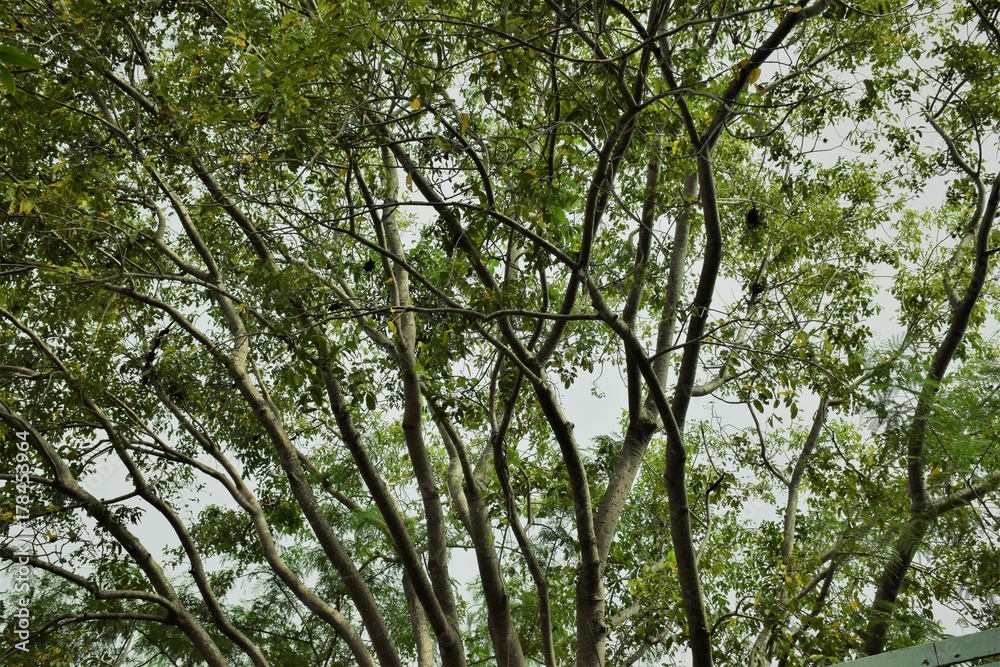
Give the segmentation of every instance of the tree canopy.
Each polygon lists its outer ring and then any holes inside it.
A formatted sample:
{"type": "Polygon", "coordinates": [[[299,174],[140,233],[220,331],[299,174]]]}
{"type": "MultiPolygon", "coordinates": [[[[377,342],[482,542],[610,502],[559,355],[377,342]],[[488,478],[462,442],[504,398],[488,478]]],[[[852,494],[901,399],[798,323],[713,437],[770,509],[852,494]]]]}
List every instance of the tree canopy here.
{"type": "Polygon", "coordinates": [[[776,3],[721,0],[478,0],[7,0],[0,13],[0,443],[0,556],[6,580],[30,572],[30,593],[13,586],[4,595],[4,665],[573,665],[818,666],[939,638],[949,617],[979,628],[1000,626],[1000,378],[996,271],[1000,98],[1000,4],[993,0],[802,0],[776,3]],[[602,424],[598,438],[578,434],[579,408],[566,396],[597,378],[627,406],[585,416],[602,424]],[[20,643],[10,618],[30,612],[31,639],[20,643]]]}

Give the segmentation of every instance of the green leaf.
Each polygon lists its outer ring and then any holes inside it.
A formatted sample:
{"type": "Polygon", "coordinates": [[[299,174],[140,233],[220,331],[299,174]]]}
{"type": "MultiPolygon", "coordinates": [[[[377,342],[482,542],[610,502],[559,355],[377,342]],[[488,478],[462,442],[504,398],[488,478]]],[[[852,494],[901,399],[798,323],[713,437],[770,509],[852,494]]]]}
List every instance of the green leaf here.
{"type": "Polygon", "coordinates": [[[452,149],[451,144],[440,135],[435,135],[435,141],[436,145],[445,153],[450,153],[452,149]]]}
{"type": "Polygon", "coordinates": [[[16,91],[16,87],[13,75],[11,73],[6,67],[0,66],[0,83],[8,92],[12,94],[16,91]]]}
{"type": "Polygon", "coordinates": [[[17,48],[3,45],[0,45],[0,60],[15,67],[27,69],[36,69],[40,67],[38,61],[33,57],[17,48]]]}

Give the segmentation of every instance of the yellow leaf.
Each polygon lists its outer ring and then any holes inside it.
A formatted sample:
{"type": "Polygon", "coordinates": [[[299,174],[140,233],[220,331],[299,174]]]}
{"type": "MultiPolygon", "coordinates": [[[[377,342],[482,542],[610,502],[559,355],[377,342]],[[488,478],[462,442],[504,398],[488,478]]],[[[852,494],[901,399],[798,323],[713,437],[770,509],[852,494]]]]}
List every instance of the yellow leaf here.
{"type": "Polygon", "coordinates": [[[34,206],[32,201],[28,200],[21,200],[19,206],[19,212],[22,214],[26,214],[31,212],[34,206]]]}
{"type": "Polygon", "coordinates": [[[759,84],[755,84],[755,91],[758,93],[762,93],[766,91],[766,86],[761,85],[759,84]]]}
{"type": "Polygon", "coordinates": [[[192,66],[190,69],[190,75],[194,76],[195,75],[200,71],[200,67],[198,66],[192,66]]]}
{"type": "Polygon", "coordinates": [[[751,64],[751,61],[747,59],[743,59],[731,69],[735,72],[737,72],[743,68],[751,64]]]}
{"type": "Polygon", "coordinates": [[[464,135],[469,125],[470,119],[469,115],[465,113],[460,113],[460,134],[464,135]]]}
{"type": "Polygon", "coordinates": [[[755,83],[759,79],[761,72],[761,68],[756,68],[752,70],[749,76],[748,82],[751,84],[755,83]]]}
{"type": "Polygon", "coordinates": [[[236,309],[237,313],[241,313],[245,310],[245,306],[246,307],[244,303],[241,303],[236,306],[236,309]]]}
{"type": "Polygon", "coordinates": [[[413,183],[412,174],[408,173],[407,173],[406,182],[407,187],[411,192],[412,190],[413,183]]]}
{"type": "Polygon", "coordinates": [[[394,322],[390,320],[387,324],[390,330],[394,335],[396,332],[396,326],[394,322]]]}
{"type": "Polygon", "coordinates": [[[797,5],[789,9],[789,13],[796,13],[802,11],[803,7],[801,5],[797,5]]]}
{"type": "Polygon", "coordinates": [[[533,176],[537,175],[535,170],[530,168],[526,168],[523,173],[533,176]]]}
{"type": "Polygon", "coordinates": [[[421,103],[419,99],[415,99],[411,102],[410,107],[412,109],[419,109],[421,105],[421,103]]]}

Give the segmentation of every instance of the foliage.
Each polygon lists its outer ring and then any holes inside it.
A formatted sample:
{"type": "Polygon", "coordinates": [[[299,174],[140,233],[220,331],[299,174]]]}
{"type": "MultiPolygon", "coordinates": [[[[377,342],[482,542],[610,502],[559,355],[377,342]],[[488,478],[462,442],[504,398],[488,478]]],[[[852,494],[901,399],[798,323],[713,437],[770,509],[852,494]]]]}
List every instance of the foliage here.
{"type": "Polygon", "coordinates": [[[999,27],[997,2],[803,0],[789,4],[706,2],[340,1],[10,0],[0,12],[0,186],[0,430],[4,578],[31,572],[29,593],[5,593],[6,664],[305,665],[623,664],[820,665],[939,638],[946,606],[977,628],[1000,624],[997,500],[1000,483],[996,253],[999,27]],[[599,376],[600,389],[625,398],[625,413],[588,414],[566,397],[599,376]],[[30,612],[31,639],[19,646],[14,613],[30,612]]]}

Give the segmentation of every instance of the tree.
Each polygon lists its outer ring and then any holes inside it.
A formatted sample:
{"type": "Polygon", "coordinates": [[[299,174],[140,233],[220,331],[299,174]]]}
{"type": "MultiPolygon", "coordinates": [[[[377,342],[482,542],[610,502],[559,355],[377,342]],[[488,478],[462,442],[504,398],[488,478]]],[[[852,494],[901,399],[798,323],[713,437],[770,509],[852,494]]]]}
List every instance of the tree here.
{"type": "Polygon", "coordinates": [[[3,560],[33,572],[30,598],[4,597],[7,613],[26,602],[33,624],[27,653],[11,642],[7,664],[403,665],[649,664],[690,654],[693,664],[820,664],[937,638],[942,605],[982,628],[1000,623],[998,536],[997,290],[989,269],[1000,188],[995,157],[1000,36],[995,3],[802,0],[791,4],[704,2],[482,3],[85,0],[53,3],[13,0],[4,9],[3,181],[8,203],[0,243],[0,420],[4,425],[3,560]],[[579,438],[561,391],[597,371],[621,377],[628,408],[593,442],[579,438]],[[458,553],[476,571],[472,584],[456,584],[458,553]]]}

